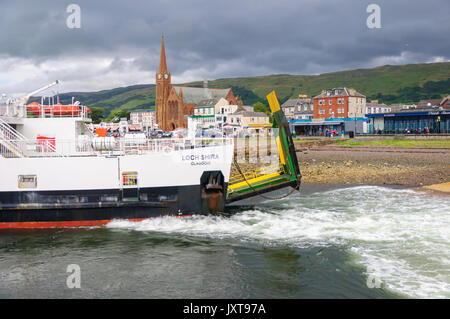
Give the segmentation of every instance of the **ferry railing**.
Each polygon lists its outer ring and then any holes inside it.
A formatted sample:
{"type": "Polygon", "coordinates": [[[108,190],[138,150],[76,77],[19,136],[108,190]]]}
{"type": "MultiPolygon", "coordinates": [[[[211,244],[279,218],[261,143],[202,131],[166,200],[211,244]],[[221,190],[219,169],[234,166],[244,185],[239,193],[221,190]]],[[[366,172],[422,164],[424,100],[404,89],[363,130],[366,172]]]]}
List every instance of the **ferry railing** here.
{"type": "Polygon", "coordinates": [[[138,139],[116,138],[118,139],[110,138],[98,138],[93,140],[93,147],[95,152],[99,154],[103,154],[118,155],[122,154],[131,155],[135,155],[156,152],[169,152],[190,149],[194,149],[202,147],[208,147],[227,144],[232,144],[233,140],[229,138],[213,138],[191,139],[181,138],[169,139],[165,138],[157,139],[138,139]]]}
{"type": "Polygon", "coordinates": [[[135,154],[139,154],[147,152],[166,152],[207,147],[233,143],[233,139],[219,139],[221,138],[213,139],[208,138],[194,139],[167,139],[164,138],[160,139],[148,139],[141,141],[137,140],[137,141],[123,139],[119,140],[119,149],[124,151],[127,154],[133,153],[135,154]]]}
{"type": "Polygon", "coordinates": [[[0,117],[13,118],[21,118],[25,117],[27,112],[26,110],[26,106],[22,105],[17,105],[1,104],[0,107],[0,117]]]}
{"type": "MultiPolygon", "coordinates": [[[[0,155],[7,158],[28,157],[63,157],[65,156],[56,150],[55,140],[9,140],[10,145],[14,145],[14,149],[6,147],[4,143],[0,143],[0,155]]],[[[0,142],[5,141],[0,139],[0,142]]]]}
{"type": "Polygon", "coordinates": [[[153,139],[133,140],[121,138],[109,138],[96,138],[92,139],[88,138],[73,140],[49,138],[29,140],[31,139],[12,139],[7,141],[14,146],[23,156],[19,156],[10,150],[10,148],[4,147],[4,143],[0,143],[0,154],[4,157],[59,157],[82,156],[103,156],[140,155],[157,152],[162,152],[169,153],[174,151],[203,148],[233,143],[233,139],[227,138],[175,139],[153,139]]]}
{"type": "Polygon", "coordinates": [[[26,108],[27,112],[26,113],[28,118],[88,118],[89,112],[87,106],[77,105],[42,105],[28,105],[26,108]]]}
{"type": "Polygon", "coordinates": [[[2,156],[7,157],[25,157],[21,143],[26,140],[26,137],[24,136],[0,118],[0,143],[2,146],[2,156]]]}

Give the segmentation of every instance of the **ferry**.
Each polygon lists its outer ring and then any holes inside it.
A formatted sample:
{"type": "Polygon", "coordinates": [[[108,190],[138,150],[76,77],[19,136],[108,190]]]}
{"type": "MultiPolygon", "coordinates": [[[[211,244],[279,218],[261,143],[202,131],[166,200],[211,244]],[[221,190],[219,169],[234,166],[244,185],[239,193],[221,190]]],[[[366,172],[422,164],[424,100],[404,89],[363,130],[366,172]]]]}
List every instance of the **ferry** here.
{"type": "Polygon", "coordinates": [[[224,211],[226,205],[234,201],[264,193],[277,188],[290,186],[298,189],[301,177],[288,126],[280,120],[279,124],[286,129],[278,137],[281,162],[277,164],[275,170],[266,174],[260,173],[251,177],[241,174],[230,183],[230,173],[235,151],[233,138],[198,139],[194,138],[158,139],[134,139],[107,137],[102,134],[96,136],[88,126],[91,122],[88,108],[77,102],[65,106],[58,102],[54,103],[44,101],[27,104],[30,97],[57,84],[57,81],[18,99],[3,99],[0,104],[0,229],[99,226],[118,219],[137,221],[160,216],[189,216],[195,214],[210,214],[224,211]]]}

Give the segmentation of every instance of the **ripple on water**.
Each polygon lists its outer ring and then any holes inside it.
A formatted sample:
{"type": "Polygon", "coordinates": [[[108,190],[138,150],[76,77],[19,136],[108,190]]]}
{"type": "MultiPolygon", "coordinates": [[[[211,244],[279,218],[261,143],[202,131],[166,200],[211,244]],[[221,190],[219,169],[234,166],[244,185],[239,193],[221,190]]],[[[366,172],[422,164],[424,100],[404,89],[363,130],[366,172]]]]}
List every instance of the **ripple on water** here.
{"type": "Polygon", "coordinates": [[[450,197],[438,196],[420,193],[407,189],[397,189],[375,186],[357,186],[313,193],[306,195],[295,195],[283,200],[265,203],[229,216],[195,216],[188,218],[163,217],[139,222],[113,221],[106,227],[130,229],[141,231],[176,233],[213,238],[227,238],[269,244],[303,247],[343,244],[354,257],[354,262],[366,268],[366,273],[379,279],[386,288],[411,297],[428,298],[450,298],[450,197]]]}

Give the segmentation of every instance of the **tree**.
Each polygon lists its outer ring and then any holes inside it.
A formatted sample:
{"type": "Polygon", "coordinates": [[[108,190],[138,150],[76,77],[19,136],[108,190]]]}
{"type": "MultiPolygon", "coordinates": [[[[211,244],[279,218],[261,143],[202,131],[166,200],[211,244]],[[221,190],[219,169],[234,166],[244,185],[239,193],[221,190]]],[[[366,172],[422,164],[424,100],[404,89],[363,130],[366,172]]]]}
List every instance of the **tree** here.
{"type": "Polygon", "coordinates": [[[104,108],[98,107],[91,107],[90,110],[90,117],[95,125],[101,122],[104,118],[104,108]]]}
{"type": "Polygon", "coordinates": [[[131,111],[127,110],[115,110],[111,112],[107,119],[107,121],[112,121],[116,123],[120,121],[121,118],[127,118],[127,120],[129,119],[131,111]]]}
{"type": "Polygon", "coordinates": [[[267,106],[261,102],[257,102],[253,104],[254,113],[255,112],[263,112],[267,114],[269,111],[267,106]]]}

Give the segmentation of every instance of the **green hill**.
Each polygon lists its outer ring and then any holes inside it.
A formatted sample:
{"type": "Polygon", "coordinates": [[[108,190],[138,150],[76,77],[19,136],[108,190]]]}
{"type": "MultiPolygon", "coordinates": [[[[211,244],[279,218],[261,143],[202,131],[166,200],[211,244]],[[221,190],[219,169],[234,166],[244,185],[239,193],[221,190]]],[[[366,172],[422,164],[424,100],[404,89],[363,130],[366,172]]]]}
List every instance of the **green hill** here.
{"type": "MultiPolygon", "coordinates": [[[[423,99],[439,98],[450,91],[450,62],[438,63],[399,65],[394,66],[389,65],[368,69],[360,69],[315,75],[291,75],[285,74],[250,77],[229,78],[213,80],[208,82],[209,88],[225,88],[232,87],[235,94],[240,96],[246,105],[251,105],[259,101],[266,103],[266,96],[271,90],[275,90],[281,103],[300,94],[306,94],[310,96],[318,95],[324,89],[338,87],[352,87],[370,99],[377,99],[387,104],[402,102],[416,102],[423,99]]],[[[63,103],[70,102],[73,96],[87,106],[104,108],[106,116],[115,110],[133,110],[154,108],[155,100],[155,85],[137,85],[98,92],[71,92],[63,94],[60,97],[63,103]]],[[[179,84],[187,86],[202,86],[202,81],[179,84]]]]}

